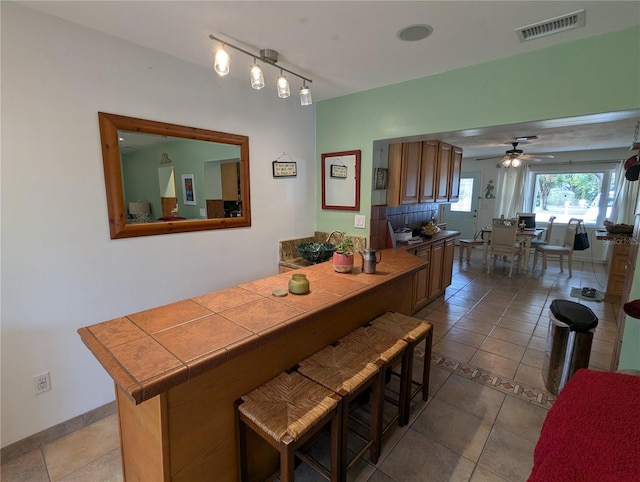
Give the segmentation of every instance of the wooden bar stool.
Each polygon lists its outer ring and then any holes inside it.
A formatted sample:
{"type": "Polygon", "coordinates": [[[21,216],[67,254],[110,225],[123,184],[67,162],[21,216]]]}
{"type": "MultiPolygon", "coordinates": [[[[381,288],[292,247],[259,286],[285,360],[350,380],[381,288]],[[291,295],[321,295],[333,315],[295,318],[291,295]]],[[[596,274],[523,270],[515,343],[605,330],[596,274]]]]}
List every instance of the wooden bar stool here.
{"type": "Polygon", "coordinates": [[[331,481],[339,481],[339,466],[341,401],[340,396],[294,371],[283,373],[242,397],[236,402],[238,421],[240,466],[241,481],[248,481],[246,430],[248,427],[280,452],[280,477],[282,482],[290,482],[294,481],[295,457],[301,459],[316,471],[331,481]],[[303,446],[330,423],[331,429],[331,467],[329,471],[303,450],[303,446]]]}
{"type": "Polygon", "coordinates": [[[400,425],[405,426],[409,422],[410,402],[418,393],[422,393],[422,400],[427,402],[430,371],[430,363],[433,332],[432,325],[416,318],[394,312],[387,312],[371,322],[371,326],[389,333],[408,343],[404,353],[401,378],[400,425]],[[425,347],[422,382],[413,381],[413,361],[415,347],[424,340],[425,347]]]}
{"type": "MultiPolygon", "coordinates": [[[[347,349],[357,352],[366,358],[371,361],[382,360],[384,364],[381,369],[381,374],[384,378],[384,382],[387,382],[387,374],[391,374],[394,370],[401,369],[405,351],[408,343],[387,332],[374,327],[369,324],[357,329],[339,340],[340,344],[347,349]]],[[[395,415],[385,424],[381,422],[379,438],[383,436],[393,424],[399,420],[400,412],[400,402],[401,398],[399,394],[395,397],[384,396],[384,400],[392,402],[398,409],[395,415]]]]}
{"type": "Polygon", "coordinates": [[[347,349],[338,342],[328,346],[299,363],[298,370],[301,374],[331,390],[342,397],[341,408],[341,421],[339,476],[340,481],[346,480],[346,472],[369,450],[372,464],[377,463],[380,450],[380,426],[382,417],[383,379],[380,375],[380,368],[382,361],[372,363],[360,354],[347,349]],[[350,409],[361,395],[370,387],[372,391],[371,400],[371,416],[369,437],[365,439],[352,429],[353,434],[365,442],[363,447],[349,462],[347,458],[349,427],[349,413],[350,409]]]}

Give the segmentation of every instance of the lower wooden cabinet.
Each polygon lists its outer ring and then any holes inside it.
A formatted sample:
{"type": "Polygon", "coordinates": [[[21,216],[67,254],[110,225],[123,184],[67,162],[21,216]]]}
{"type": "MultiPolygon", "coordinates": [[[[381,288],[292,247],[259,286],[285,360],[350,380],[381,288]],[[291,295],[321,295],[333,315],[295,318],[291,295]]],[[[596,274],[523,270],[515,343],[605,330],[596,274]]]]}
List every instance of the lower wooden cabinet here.
{"type": "Polygon", "coordinates": [[[626,273],[626,263],[630,255],[630,244],[626,243],[615,243],[610,250],[609,257],[609,270],[605,298],[606,302],[621,303],[625,283],[626,273]]]}
{"type": "Polygon", "coordinates": [[[431,246],[429,246],[416,250],[414,254],[424,259],[428,264],[414,275],[414,297],[413,295],[414,306],[413,311],[414,313],[421,308],[427,305],[429,301],[430,272],[431,254],[431,246]]]}
{"type": "Polygon", "coordinates": [[[443,286],[442,281],[443,275],[442,271],[443,267],[444,247],[444,243],[433,244],[431,251],[431,271],[429,293],[429,300],[440,296],[443,292],[443,286]]]}
{"type": "Polygon", "coordinates": [[[445,241],[442,271],[442,281],[443,289],[451,285],[452,279],[452,273],[455,251],[455,239],[450,239],[445,241]]]}
{"type": "Polygon", "coordinates": [[[413,313],[418,311],[439,296],[443,294],[446,288],[451,285],[455,245],[455,238],[451,238],[445,240],[422,246],[413,250],[413,254],[422,258],[427,262],[427,266],[414,274],[413,298],[414,304],[413,313]]]}

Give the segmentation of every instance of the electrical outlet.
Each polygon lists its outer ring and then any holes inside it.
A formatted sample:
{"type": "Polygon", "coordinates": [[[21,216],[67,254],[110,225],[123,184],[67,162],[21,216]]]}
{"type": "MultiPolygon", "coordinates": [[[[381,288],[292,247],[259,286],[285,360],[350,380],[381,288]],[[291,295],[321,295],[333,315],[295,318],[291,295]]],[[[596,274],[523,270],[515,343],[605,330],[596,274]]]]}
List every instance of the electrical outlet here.
{"type": "Polygon", "coordinates": [[[355,219],[354,226],[356,228],[360,228],[364,229],[366,227],[365,225],[366,219],[365,215],[355,215],[355,219]]]}
{"type": "Polygon", "coordinates": [[[409,218],[408,214],[404,214],[403,217],[403,224],[408,224],[408,218],[409,218]]]}
{"type": "Polygon", "coordinates": [[[46,372],[44,373],[33,377],[34,391],[35,395],[51,390],[50,372],[46,372]]]}

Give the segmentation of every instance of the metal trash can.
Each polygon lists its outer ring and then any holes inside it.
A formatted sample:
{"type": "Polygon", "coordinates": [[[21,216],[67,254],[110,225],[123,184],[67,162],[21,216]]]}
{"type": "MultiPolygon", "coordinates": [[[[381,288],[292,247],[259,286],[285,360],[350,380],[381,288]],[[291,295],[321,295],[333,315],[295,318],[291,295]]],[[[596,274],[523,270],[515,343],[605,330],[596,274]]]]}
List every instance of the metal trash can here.
{"type": "Polygon", "coordinates": [[[579,369],[588,367],[593,336],[598,323],[598,319],[590,308],[575,302],[561,299],[552,301],[549,312],[549,322],[543,369],[543,374],[547,389],[556,396],[572,375],[579,369]]]}

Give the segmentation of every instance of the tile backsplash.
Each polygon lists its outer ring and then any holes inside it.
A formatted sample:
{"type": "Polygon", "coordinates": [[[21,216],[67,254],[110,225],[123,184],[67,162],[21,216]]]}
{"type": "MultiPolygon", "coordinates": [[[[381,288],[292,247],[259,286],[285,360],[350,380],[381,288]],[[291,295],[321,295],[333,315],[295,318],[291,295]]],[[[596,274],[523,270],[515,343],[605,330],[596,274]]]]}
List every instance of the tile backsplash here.
{"type": "Polygon", "coordinates": [[[376,205],[372,206],[371,220],[370,247],[374,249],[384,249],[387,245],[387,221],[389,221],[394,229],[404,227],[408,227],[412,229],[419,228],[424,224],[432,220],[437,223],[437,218],[439,210],[439,205],[434,203],[394,207],[388,207],[385,205],[376,205]]]}
{"type": "Polygon", "coordinates": [[[439,205],[434,203],[420,204],[396,207],[386,207],[386,218],[391,224],[394,229],[404,227],[408,227],[412,229],[419,228],[424,224],[432,220],[437,224],[439,205]]]}

